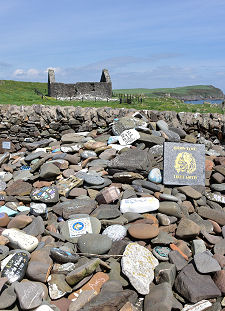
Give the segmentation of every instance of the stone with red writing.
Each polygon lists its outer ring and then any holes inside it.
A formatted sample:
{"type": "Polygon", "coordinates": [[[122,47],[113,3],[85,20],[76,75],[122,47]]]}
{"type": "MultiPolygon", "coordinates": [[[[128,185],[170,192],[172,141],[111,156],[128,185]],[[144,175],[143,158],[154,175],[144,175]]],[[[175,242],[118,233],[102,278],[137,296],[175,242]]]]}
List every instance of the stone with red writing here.
{"type": "Polygon", "coordinates": [[[97,295],[100,291],[102,286],[105,282],[109,280],[109,276],[105,273],[101,272],[97,272],[85,285],[78,290],[69,295],[69,297],[68,298],[73,301],[74,301],[79,297],[82,292],[89,290],[94,290],[96,293],[97,295]]]}

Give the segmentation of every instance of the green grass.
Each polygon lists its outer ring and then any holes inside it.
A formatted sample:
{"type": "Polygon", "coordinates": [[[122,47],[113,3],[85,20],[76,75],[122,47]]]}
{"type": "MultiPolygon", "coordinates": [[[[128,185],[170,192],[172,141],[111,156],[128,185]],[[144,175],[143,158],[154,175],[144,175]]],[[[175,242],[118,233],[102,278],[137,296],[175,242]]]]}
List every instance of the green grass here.
{"type": "MultiPolygon", "coordinates": [[[[115,101],[110,102],[98,101],[60,101],[53,98],[46,97],[45,96],[43,100],[40,95],[35,94],[34,89],[38,89],[42,94],[47,94],[47,83],[29,82],[22,82],[7,80],[2,80],[0,83],[0,104],[11,105],[31,105],[35,104],[68,106],[70,105],[74,106],[91,107],[101,107],[124,108],[134,108],[140,110],[144,109],[148,110],[169,111],[183,112],[218,113],[223,113],[222,109],[218,106],[213,106],[208,104],[204,105],[186,104],[183,103],[179,100],[172,98],[167,98],[158,96],[152,97],[154,96],[143,98],[143,102],[141,104],[137,99],[131,104],[121,104],[116,100],[117,98],[115,96],[115,101]]],[[[135,89],[138,90],[138,94],[141,94],[140,89],[135,89]]]]}
{"type": "Polygon", "coordinates": [[[216,97],[220,98],[223,95],[220,89],[213,87],[215,86],[209,85],[197,85],[193,86],[189,86],[173,88],[168,88],[148,89],[144,88],[130,89],[119,89],[112,91],[116,94],[142,94],[148,96],[163,96],[166,94],[170,94],[170,96],[178,97],[193,96],[193,95],[200,96],[200,95],[204,97],[205,98],[216,97]]]}

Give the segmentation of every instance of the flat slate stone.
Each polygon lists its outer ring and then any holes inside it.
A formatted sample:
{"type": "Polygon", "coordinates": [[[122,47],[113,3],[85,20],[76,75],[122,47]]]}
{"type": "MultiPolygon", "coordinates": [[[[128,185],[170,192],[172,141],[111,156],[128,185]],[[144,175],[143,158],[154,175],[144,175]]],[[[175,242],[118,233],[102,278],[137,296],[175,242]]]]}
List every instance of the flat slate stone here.
{"type": "Polygon", "coordinates": [[[199,215],[205,218],[213,220],[219,224],[223,226],[224,224],[225,226],[225,215],[224,211],[220,211],[210,208],[203,206],[199,206],[197,210],[199,215]]]}
{"type": "Polygon", "coordinates": [[[164,158],[163,183],[167,185],[205,185],[205,145],[197,144],[186,144],[166,142],[164,145],[164,158]]]}
{"type": "Polygon", "coordinates": [[[194,261],[197,269],[199,273],[207,274],[213,272],[219,271],[222,269],[217,261],[217,260],[210,256],[207,252],[202,252],[204,253],[199,253],[195,255],[194,256],[194,261]]]}
{"type": "Polygon", "coordinates": [[[147,150],[139,150],[133,149],[122,153],[118,155],[108,163],[108,169],[114,173],[118,171],[129,171],[148,174],[151,168],[151,157],[148,153],[147,150]]]}
{"type": "Polygon", "coordinates": [[[44,296],[44,291],[43,286],[39,283],[28,281],[24,282],[18,283],[15,284],[15,291],[17,295],[21,309],[26,310],[32,309],[37,307],[40,306],[43,300],[44,296]]]}
{"type": "Polygon", "coordinates": [[[194,268],[193,264],[189,263],[188,265],[184,267],[178,275],[175,281],[175,288],[179,294],[180,294],[184,297],[189,301],[193,303],[195,303],[203,299],[207,299],[214,298],[221,296],[221,292],[215,284],[212,279],[209,275],[203,275],[197,272],[194,268]]]}

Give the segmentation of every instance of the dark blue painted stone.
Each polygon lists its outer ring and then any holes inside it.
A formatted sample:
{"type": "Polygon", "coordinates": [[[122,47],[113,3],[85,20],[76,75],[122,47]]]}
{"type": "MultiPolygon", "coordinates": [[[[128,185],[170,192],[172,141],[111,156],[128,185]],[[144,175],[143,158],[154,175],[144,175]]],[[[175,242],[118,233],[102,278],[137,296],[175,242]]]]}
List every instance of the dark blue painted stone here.
{"type": "Polygon", "coordinates": [[[11,258],[3,269],[1,275],[1,277],[7,277],[8,279],[8,283],[12,284],[12,283],[16,281],[20,281],[24,278],[27,268],[29,260],[27,253],[23,252],[18,252],[11,258]]]}
{"type": "Polygon", "coordinates": [[[53,248],[50,250],[50,254],[51,256],[54,260],[55,261],[59,263],[65,263],[70,262],[74,263],[78,261],[79,257],[79,255],[75,254],[71,254],[70,252],[64,251],[58,248],[53,248]]]}

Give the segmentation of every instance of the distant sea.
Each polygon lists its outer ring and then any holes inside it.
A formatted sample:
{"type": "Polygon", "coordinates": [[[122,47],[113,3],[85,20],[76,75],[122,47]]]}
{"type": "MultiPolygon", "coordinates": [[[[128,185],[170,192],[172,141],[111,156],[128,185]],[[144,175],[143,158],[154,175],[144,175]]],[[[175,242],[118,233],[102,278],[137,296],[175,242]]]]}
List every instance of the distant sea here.
{"type": "Polygon", "coordinates": [[[203,104],[205,102],[213,104],[220,104],[224,101],[222,99],[214,100],[210,99],[207,99],[203,100],[196,100],[188,101],[184,101],[184,103],[200,104],[203,104]]]}

